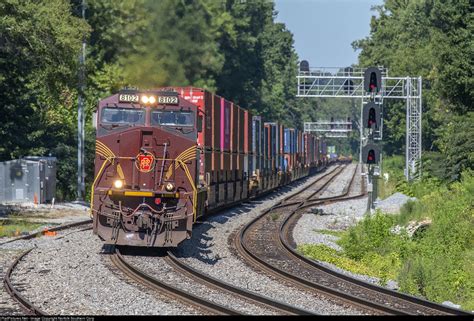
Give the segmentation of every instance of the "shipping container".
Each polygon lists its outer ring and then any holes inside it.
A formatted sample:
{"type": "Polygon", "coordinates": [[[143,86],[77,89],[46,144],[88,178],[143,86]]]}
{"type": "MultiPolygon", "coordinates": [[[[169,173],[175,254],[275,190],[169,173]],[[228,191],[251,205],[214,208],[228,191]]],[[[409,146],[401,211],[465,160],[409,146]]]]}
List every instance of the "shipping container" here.
{"type": "Polygon", "coordinates": [[[235,132],[234,135],[238,136],[238,152],[240,153],[244,153],[244,142],[246,126],[245,112],[244,109],[240,108],[238,110],[239,128],[238,132],[235,132]]]}
{"type": "Polygon", "coordinates": [[[234,153],[238,152],[238,143],[239,145],[238,139],[238,135],[235,134],[240,130],[239,126],[238,111],[239,107],[235,104],[231,103],[231,122],[230,120],[231,126],[230,132],[231,134],[230,140],[231,142],[230,147],[230,151],[234,153]]]}
{"type": "Polygon", "coordinates": [[[230,123],[231,115],[230,102],[229,102],[223,98],[221,98],[221,119],[220,142],[221,150],[228,152],[230,151],[230,128],[231,124],[230,123]]]}

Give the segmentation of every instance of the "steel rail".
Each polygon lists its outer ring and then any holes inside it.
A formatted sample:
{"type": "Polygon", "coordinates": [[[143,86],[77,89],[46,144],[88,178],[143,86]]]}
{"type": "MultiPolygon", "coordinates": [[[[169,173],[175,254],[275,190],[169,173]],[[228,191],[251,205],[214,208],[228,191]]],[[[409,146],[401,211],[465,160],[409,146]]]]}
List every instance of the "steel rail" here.
{"type": "Polygon", "coordinates": [[[252,303],[263,306],[280,311],[286,314],[305,315],[314,315],[314,313],[285,303],[277,300],[274,300],[230,284],[217,279],[207,274],[203,273],[184,263],[176,257],[172,251],[168,251],[165,259],[171,266],[185,274],[189,275],[208,285],[208,286],[220,289],[238,296],[246,301],[253,301],[252,303]]]}
{"type": "MultiPolygon", "coordinates": [[[[461,315],[472,315],[471,313],[458,309],[449,307],[430,301],[407,294],[396,291],[351,277],[336,271],[300,254],[291,244],[290,237],[292,229],[291,227],[291,223],[298,219],[298,213],[300,213],[302,209],[309,206],[302,206],[297,209],[284,219],[280,226],[279,238],[281,243],[291,256],[305,263],[315,269],[331,276],[367,289],[379,293],[389,296],[389,299],[394,298],[406,301],[420,307],[432,309],[436,311],[448,314],[461,315]]],[[[353,196],[343,197],[349,193],[350,188],[349,188],[340,196],[325,198],[331,203],[362,197],[364,193],[353,196]]],[[[310,206],[318,205],[313,203],[310,206]]]]}
{"type": "Polygon", "coordinates": [[[24,312],[28,315],[45,316],[46,314],[45,312],[38,308],[32,303],[28,300],[22,295],[20,293],[13,285],[11,280],[11,276],[14,269],[23,258],[33,250],[33,247],[20,255],[9,268],[4,278],[4,286],[7,291],[14,300],[17,301],[24,312]]]}
{"type": "MultiPolygon", "coordinates": [[[[47,315],[45,312],[38,308],[32,303],[23,296],[22,296],[18,290],[16,290],[11,280],[11,276],[15,268],[22,259],[35,248],[31,248],[21,254],[13,263],[9,268],[3,279],[4,286],[6,290],[15,301],[18,302],[21,308],[26,314],[31,315],[43,316],[47,315]]],[[[59,226],[47,230],[49,231],[59,231],[91,223],[93,221],[89,219],[85,221],[76,222],[59,226]]],[[[9,243],[21,240],[25,240],[33,238],[41,235],[44,231],[39,231],[34,233],[9,240],[0,244],[0,246],[9,243]]],[[[91,227],[87,228],[80,231],[91,229],[91,227]]]]}
{"type": "MultiPolygon", "coordinates": [[[[257,264],[260,267],[264,267],[264,270],[276,276],[282,277],[292,283],[309,290],[322,292],[327,295],[363,308],[391,314],[402,315],[406,314],[405,312],[370,301],[364,299],[326,286],[309,281],[289,272],[283,270],[271,264],[253,253],[246,245],[244,240],[246,232],[257,222],[276,209],[280,209],[293,206],[294,207],[289,213],[296,212],[305,201],[288,203],[282,203],[291,199],[302,191],[298,191],[285,198],[285,200],[269,209],[245,225],[240,231],[239,236],[235,238],[235,244],[237,249],[247,260],[257,264]]],[[[339,173],[332,177],[314,192],[311,194],[311,198],[315,195],[339,175],[339,173]]],[[[303,189],[309,189],[317,183],[314,182],[303,189]]],[[[347,187],[343,194],[347,194],[351,187],[347,187]]],[[[350,183],[352,183],[355,175],[354,173],[350,183]]]]}
{"type": "Polygon", "coordinates": [[[201,310],[204,310],[211,313],[221,315],[239,315],[239,312],[216,303],[209,301],[187,292],[177,287],[174,287],[161,281],[146,273],[131,264],[123,257],[118,248],[116,248],[115,251],[110,258],[113,263],[116,267],[130,278],[143,284],[149,288],[160,293],[164,293],[171,298],[176,298],[183,302],[183,303],[191,305],[201,310]]]}
{"type": "MultiPolygon", "coordinates": [[[[46,229],[49,231],[59,231],[67,229],[74,227],[92,223],[92,219],[82,221],[65,224],[50,228],[46,229]]],[[[34,238],[41,235],[45,231],[37,231],[37,232],[15,238],[1,243],[0,242],[0,246],[21,240],[26,240],[34,238]]]]}

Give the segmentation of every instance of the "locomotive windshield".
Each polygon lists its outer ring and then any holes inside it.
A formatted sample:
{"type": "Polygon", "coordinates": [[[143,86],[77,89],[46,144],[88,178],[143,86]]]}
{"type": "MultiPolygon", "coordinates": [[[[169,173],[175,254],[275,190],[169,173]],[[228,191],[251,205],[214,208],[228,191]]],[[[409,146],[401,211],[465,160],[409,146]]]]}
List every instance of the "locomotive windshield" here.
{"type": "Polygon", "coordinates": [[[151,124],[154,125],[179,126],[194,126],[194,117],[193,112],[183,111],[170,110],[168,111],[153,111],[151,115],[151,124]]]}
{"type": "Polygon", "coordinates": [[[136,124],[143,125],[145,122],[145,110],[126,108],[104,108],[102,111],[102,115],[101,120],[103,123],[118,124],[136,124]]]}

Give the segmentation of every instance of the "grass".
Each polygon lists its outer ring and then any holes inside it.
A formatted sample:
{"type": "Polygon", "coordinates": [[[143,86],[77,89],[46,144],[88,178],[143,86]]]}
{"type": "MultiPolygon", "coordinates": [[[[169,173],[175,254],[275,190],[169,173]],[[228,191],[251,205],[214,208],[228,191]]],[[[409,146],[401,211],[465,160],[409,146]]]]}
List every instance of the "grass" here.
{"type": "Polygon", "coordinates": [[[280,214],[274,213],[270,215],[271,219],[274,221],[278,220],[280,218],[280,214]]]}
{"type": "Polygon", "coordinates": [[[306,244],[298,246],[297,250],[304,255],[316,260],[327,262],[335,265],[338,267],[354,273],[367,275],[380,278],[383,285],[388,279],[393,279],[396,277],[395,270],[390,268],[391,262],[382,259],[378,256],[373,256],[368,259],[360,261],[349,258],[345,254],[325,245],[313,244],[306,244]]]}
{"type": "Polygon", "coordinates": [[[338,237],[342,236],[344,233],[344,231],[340,231],[324,229],[321,230],[315,229],[313,231],[321,234],[332,235],[338,237]]]}
{"type": "Polygon", "coordinates": [[[404,160],[403,156],[391,156],[393,157],[384,158],[381,178],[379,182],[379,188],[378,195],[380,199],[384,199],[391,195],[397,191],[397,186],[404,180],[403,173],[404,164],[405,160],[404,160]],[[387,180],[384,179],[384,174],[388,174],[389,179],[387,180]]]}
{"type": "MultiPolygon", "coordinates": [[[[425,297],[436,302],[451,301],[460,305],[463,310],[474,310],[474,171],[464,171],[461,181],[450,184],[443,183],[436,179],[428,177],[412,184],[398,183],[397,190],[403,189],[417,197],[418,201],[410,201],[403,206],[399,215],[386,215],[380,212],[367,216],[356,225],[338,235],[340,239],[336,242],[341,246],[342,251],[337,251],[322,245],[304,245],[297,247],[301,253],[315,259],[332,263],[339,267],[353,272],[377,277],[384,281],[392,279],[397,281],[402,292],[425,297]],[[404,225],[413,220],[418,221],[429,217],[433,224],[418,238],[411,239],[404,233],[397,235],[390,232],[394,225],[404,225]]],[[[335,235],[323,229],[322,233],[335,235]]]]}
{"type": "Polygon", "coordinates": [[[0,237],[8,237],[17,236],[29,232],[38,228],[45,224],[38,223],[34,223],[22,220],[18,220],[4,220],[0,221],[0,237]]]}

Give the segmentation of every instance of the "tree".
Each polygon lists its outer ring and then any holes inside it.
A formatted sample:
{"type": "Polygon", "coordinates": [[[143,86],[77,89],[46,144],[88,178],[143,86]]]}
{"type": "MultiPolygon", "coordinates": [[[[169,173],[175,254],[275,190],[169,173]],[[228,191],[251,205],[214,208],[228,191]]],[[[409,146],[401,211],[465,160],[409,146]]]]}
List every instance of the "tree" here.
{"type": "MultiPolygon", "coordinates": [[[[473,69],[472,39],[473,29],[473,21],[469,1],[445,1],[433,0],[411,1],[386,0],[383,5],[375,7],[379,17],[372,17],[370,36],[362,40],[355,41],[353,45],[355,49],[360,49],[359,62],[361,66],[380,65],[388,67],[391,75],[419,75],[423,77],[423,149],[442,152],[447,160],[456,159],[459,155],[452,154],[454,150],[443,145],[446,141],[450,141],[451,137],[444,136],[454,134],[446,128],[456,115],[464,115],[472,109],[471,103],[473,99],[474,90],[472,73],[473,69]]],[[[405,133],[404,116],[405,110],[398,103],[384,102],[386,139],[389,153],[402,151],[405,133]]],[[[446,173],[450,177],[459,177],[461,166],[451,163],[446,173]]],[[[461,158],[466,159],[469,150],[465,149],[461,158]]],[[[472,134],[472,129],[465,128],[472,134]]]]}
{"type": "MultiPolygon", "coordinates": [[[[72,112],[77,63],[82,36],[90,31],[87,24],[71,15],[69,2],[62,0],[40,1],[29,1],[5,0],[0,3],[0,77],[0,97],[2,112],[0,127],[0,161],[28,155],[48,155],[61,142],[74,145],[74,133],[70,125],[74,119],[72,112]]],[[[60,159],[59,167],[63,166],[60,159]]]]}

